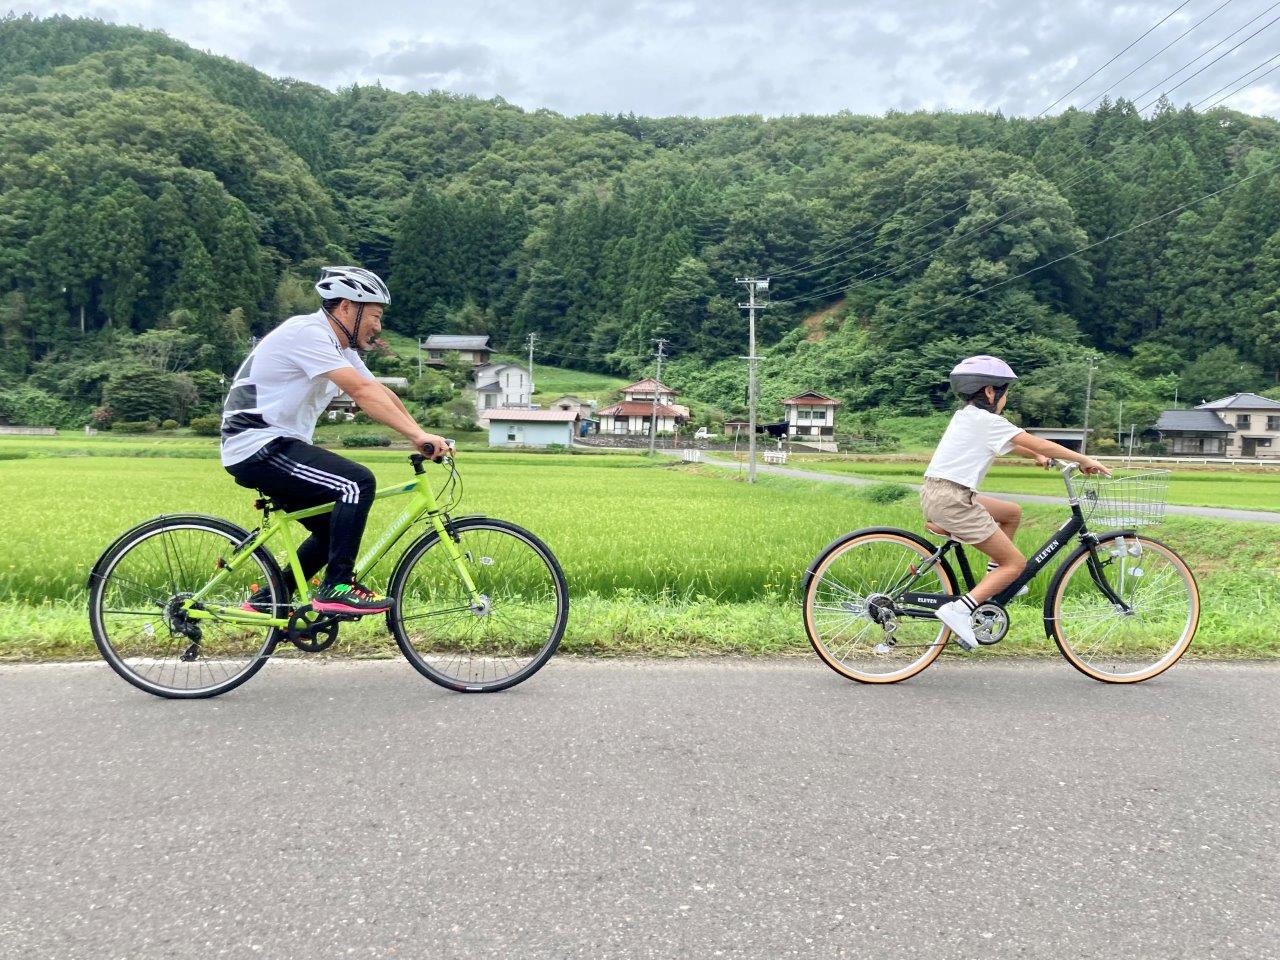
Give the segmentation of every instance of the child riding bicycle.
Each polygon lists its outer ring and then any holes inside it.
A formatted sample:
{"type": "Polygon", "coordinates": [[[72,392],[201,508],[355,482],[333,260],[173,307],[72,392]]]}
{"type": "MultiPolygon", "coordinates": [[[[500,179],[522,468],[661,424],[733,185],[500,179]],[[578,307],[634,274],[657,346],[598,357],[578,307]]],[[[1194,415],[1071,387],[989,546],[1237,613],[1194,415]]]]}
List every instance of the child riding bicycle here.
{"type": "Polygon", "coordinates": [[[1031,435],[1002,416],[1008,397],[1008,387],[1018,378],[1008,364],[994,356],[980,355],[961,360],[950,373],[950,386],[965,402],[953,416],[927,468],[920,498],[925,519],[959,542],[974,546],[990,558],[986,576],[967,594],[938,608],[936,616],[952,631],[961,647],[969,652],[979,646],[971,624],[972,611],[1015,581],[1024,569],[1026,560],[1012,541],[1022,516],[1019,505],[975,492],[997,456],[1015,451],[1033,459],[1041,466],[1048,466],[1051,458],[1079,463],[1084,473],[1109,475],[1109,469],[1091,458],[1053,442],[1031,435]]]}

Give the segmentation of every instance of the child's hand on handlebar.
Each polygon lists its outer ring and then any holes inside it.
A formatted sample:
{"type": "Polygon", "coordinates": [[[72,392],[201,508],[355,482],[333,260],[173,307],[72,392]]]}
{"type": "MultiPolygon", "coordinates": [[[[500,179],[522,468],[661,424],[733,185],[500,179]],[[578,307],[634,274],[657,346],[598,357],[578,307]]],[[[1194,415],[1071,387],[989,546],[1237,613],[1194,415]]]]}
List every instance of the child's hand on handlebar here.
{"type": "Polygon", "coordinates": [[[1034,461],[1038,467],[1045,469],[1051,469],[1056,465],[1054,460],[1052,458],[1039,454],[1034,454],[1034,461]]]}
{"type": "Polygon", "coordinates": [[[1084,457],[1080,464],[1082,472],[1088,475],[1100,474],[1106,476],[1110,476],[1111,472],[1109,468],[1092,458],[1084,457]]]}

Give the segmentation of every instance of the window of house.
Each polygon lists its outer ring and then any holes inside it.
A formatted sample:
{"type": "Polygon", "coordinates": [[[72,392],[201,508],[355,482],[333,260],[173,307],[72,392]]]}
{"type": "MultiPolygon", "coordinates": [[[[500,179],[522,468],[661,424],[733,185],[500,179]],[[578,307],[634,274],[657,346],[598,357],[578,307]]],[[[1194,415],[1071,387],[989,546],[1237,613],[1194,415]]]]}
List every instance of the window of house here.
{"type": "Polygon", "coordinates": [[[486,409],[493,409],[496,405],[496,399],[495,395],[490,393],[485,395],[484,405],[486,409]]]}
{"type": "Polygon", "coordinates": [[[1246,414],[1237,414],[1235,420],[1235,424],[1238,429],[1248,429],[1250,426],[1250,415],[1246,414]]]}
{"type": "Polygon", "coordinates": [[[801,408],[797,410],[797,416],[798,420],[805,421],[809,420],[810,416],[810,411],[807,409],[801,408]]]}
{"type": "Polygon", "coordinates": [[[1267,416],[1267,431],[1280,431],[1280,416],[1267,416]]]}
{"type": "Polygon", "coordinates": [[[441,351],[437,350],[428,351],[429,358],[434,359],[441,359],[442,355],[441,351]]]}
{"type": "Polygon", "coordinates": [[[507,433],[507,442],[515,442],[517,439],[517,427],[513,424],[508,426],[507,433]]]}

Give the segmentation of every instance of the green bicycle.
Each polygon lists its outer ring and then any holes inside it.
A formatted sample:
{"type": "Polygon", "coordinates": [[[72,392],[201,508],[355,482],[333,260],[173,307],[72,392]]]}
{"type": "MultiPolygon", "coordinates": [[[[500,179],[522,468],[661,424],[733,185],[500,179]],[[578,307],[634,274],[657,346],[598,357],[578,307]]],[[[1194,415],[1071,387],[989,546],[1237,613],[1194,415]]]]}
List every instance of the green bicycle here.
{"type": "MultiPolygon", "coordinates": [[[[104,659],[125,680],[148,693],[167,698],[206,698],[229,692],[262,669],[282,639],[309,653],[325,650],[336,641],[340,621],[354,618],[319,614],[310,607],[310,587],[300,568],[291,522],[328,512],[332,503],[286,514],[267,498],[258,500],[262,524],[252,532],[221,518],[192,514],[158,516],[127,531],[106,549],[89,574],[89,615],[95,641],[104,659]],[[279,540],[298,585],[299,597],[290,599],[280,565],[267,546],[279,540]]],[[[568,590],[556,556],[535,535],[511,523],[476,515],[453,518],[449,514],[461,498],[461,481],[453,456],[442,458],[450,473],[438,494],[429,484],[422,454],[409,456],[416,479],[377,490],[376,499],[409,494],[409,505],[357,560],[356,578],[365,577],[417,522],[425,521],[428,529],[412,543],[395,564],[387,592],[394,602],[385,619],[402,653],[420,673],[440,685],[463,693],[504,690],[529,678],[555,653],[568,618],[568,590]]]]}

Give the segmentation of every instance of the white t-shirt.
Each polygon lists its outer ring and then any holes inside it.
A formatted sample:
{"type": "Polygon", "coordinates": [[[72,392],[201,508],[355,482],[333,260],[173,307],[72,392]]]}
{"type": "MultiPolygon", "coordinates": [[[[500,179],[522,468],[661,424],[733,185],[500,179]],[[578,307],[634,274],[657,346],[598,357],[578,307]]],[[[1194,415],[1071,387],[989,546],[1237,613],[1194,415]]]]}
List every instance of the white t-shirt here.
{"type": "Polygon", "coordinates": [[[342,347],[323,312],[290,317],[263,338],[240,366],[225,402],[222,421],[221,462],[226,467],[246,459],[276,437],[291,437],[310,443],[316,422],[330,400],[341,391],[325,374],[349,366],[366,378],[374,379],[355,349],[342,347]]]}
{"type": "Polygon", "coordinates": [[[1013,448],[1012,439],[1024,431],[1003,417],[969,404],[954,414],[925,472],[925,476],[945,479],[971,489],[976,489],[989,469],[996,456],[1007,453],[1013,448]]]}

